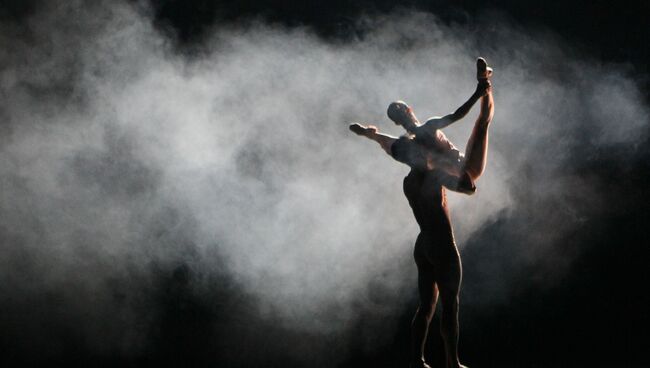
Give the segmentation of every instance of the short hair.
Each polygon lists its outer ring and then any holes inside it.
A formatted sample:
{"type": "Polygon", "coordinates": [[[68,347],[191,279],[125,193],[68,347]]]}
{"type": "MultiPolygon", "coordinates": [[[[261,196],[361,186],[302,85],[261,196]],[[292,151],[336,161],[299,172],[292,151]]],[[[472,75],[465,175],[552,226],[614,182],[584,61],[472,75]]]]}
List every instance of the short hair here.
{"type": "Polygon", "coordinates": [[[405,112],[408,107],[408,105],[404,102],[400,100],[401,101],[396,101],[389,104],[387,111],[387,114],[390,119],[397,123],[403,118],[405,112]]]}

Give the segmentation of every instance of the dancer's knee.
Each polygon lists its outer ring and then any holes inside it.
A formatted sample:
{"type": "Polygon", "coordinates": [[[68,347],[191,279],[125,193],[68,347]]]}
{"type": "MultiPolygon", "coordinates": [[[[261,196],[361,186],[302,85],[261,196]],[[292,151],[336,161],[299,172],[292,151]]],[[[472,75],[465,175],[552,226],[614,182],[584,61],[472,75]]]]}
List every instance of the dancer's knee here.
{"type": "Polygon", "coordinates": [[[471,179],[472,182],[474,182],[483,174],[485,166],[482,160],[477,162],[476,158],[467,158],[469,159],[465,162],[464,171],[471,179]]]}
{"type": "Polygon", "coordinates": [[[452,311],[458,308],[459,299],[458,294],[458,289],[454,288],[440,292],[440,297],[443,309],[443,314],[446,311],[452,311]]]}
{"type": "Polygon", "coordinates": [[[467,175],[471,178],[472,181],[475,181],[482,175],[483,171],[481,168],[468,167],[466,170],[467,175]]]}

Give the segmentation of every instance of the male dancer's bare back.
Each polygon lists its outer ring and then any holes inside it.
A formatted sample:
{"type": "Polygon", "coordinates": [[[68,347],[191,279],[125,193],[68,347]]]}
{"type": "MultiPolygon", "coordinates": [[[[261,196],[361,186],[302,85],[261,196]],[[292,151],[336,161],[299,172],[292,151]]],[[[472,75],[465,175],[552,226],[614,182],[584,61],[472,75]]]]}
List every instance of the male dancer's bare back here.
{"type": "Polygon", "coordinates": [[[491,70],[480,57],[477,64],[479,82],[476,91],[468,101],[453,113],[441,118],[434,118],[421,125],[409,107],[402,102],[392,103],[387,114],[396,123],[406,128],[413,135],[397,138],[379,133],[376,127],[365,127],[354,123],[349,127],[353,132],[378,142],[383,149],[395,159],[410,166],[411,170],[403,182],[404,191],[421,230],[414,247],[414,256],[418,271],[418,285],[420,304],[412,323],[412,344],[411,367],[428,367],[424,360],[423,353],[428,329],[439,296],[442,302],[441,333],[444,341],[448,368],[464,367],[459,361],[457,349],[458,339],[458,298],[462,275],[460,258],[453,234],[446,197],[445,188],[469,194],[475,191],[474,181],[483,173],[486,161],[488,142],[488,128],[494,113],[493,101],[490,82],[491,70]],[[481,109],[468,142],[465,155],[460,154],[439,130],[465,116],[480,97],[481,109]]]}

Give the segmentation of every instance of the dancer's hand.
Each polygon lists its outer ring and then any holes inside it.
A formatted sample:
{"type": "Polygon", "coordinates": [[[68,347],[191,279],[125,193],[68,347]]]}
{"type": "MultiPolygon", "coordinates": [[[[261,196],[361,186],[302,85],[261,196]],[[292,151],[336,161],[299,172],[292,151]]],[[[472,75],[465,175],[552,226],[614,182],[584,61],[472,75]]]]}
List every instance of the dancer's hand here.
{"type": "Polygon", "coordinates": [[[476,88],[476,92],[475,92],[477,96],[481,97],[485,96],[492,91],[491,83],[489,79],[486,79],[482,80],[478,83],[476,88]]]}
{"type": "Polygon", "coordinates": [[[366,127],[358,123],[352,123],[354,124],[350,124],[349,129],[353,132],[358,135],[364,136],[368,136],[371,134],[377,133],[377,128],[374,126],[370,125],[366,127]]]}

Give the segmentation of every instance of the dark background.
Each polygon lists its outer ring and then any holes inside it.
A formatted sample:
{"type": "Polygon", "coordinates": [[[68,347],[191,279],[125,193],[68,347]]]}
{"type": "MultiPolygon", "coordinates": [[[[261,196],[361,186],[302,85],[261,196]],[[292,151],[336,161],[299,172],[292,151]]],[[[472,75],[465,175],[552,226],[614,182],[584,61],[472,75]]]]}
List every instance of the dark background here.
{"type": "MultiPolygon", "coordinates": [[[[508,270],[517,277],[509,302],[474,310],[461,300],[461,354],[470,367],[522,366],[527,367],[648,367],[648,269],[646,253],[650,212],[649,184],[650,172],[650,144],[647,137],[628,161],[620,152],[614,154],[595,147],[576,148],[574,153],[591,157],[582,166],[572,169],[597,181],[611,210],[597,216],[565,239],[566,244],[590,244],[559,285],[549,288],[540,287],[534,268],[508,270]]],[[[238,304],[254,303],[225,287],[227,283],[215,279],[213,292],[229,307],[214,307],[184,288],[195,276],[189,268],[180,266],[170,273],[161,271],[156,297],[166,311],[147,356],[125,357],[97,357],[74,344],[74,336],[65,354],[48,361],[46,365],[67,365],[134,366],[170,363],[221,366],[262,366],[289,367],[296,364],[286,355],[240,337],[258,333],[260,342],[280,328],[252,319],[244,331],[233,331],[233,342],[223,342],[216,351],[207,341],[216,334],[214,321],[231,318],[229,314],[238,304]]],[[[648,100],[648,20],[650,1],[614,3],[609,1],[422,1],[408,0],[399,5],[433,13],[443,21],[473,29],[475,20],[497,16],[506,18],[521,28],[549,28],[576,47],[576,51],[600,61],[625,64],[638,79],[648,100]]],[[[396,7],[389,1],[301,1],[263,0],[257,1],[151,0],[155,15],[155,23],[184,53],[200,52],[204,37],[216,22],[245,22],[253,18],[261,18],[290,26],[306,26],[332,42],[342,42],[362,31],[354,27],[360,15],[388,13],[396,7]]],[[[491,226],[473,237],[463,256],[465,273],[463,298],[469,298],[488,259],[503,269],[519,263],[501,256],[511,247],[519,246],[516,235],[508,231],[521,226],[491,226]],[[504,249],[493,253],[471,245],[482,237],[500,239],[504,249]]],[[[408,308],[399,318],[399,327],[387,346],[370,349],[359,344],[351,347],[343,367],[385,367],[402,366],[408,347],[409,325],[413,310],[408,308]]],[[[40,5],[35,1],[2,1],[0,7],[0,20],[20,23],[40,5]]],[[[440,356],[440,342],[435,319],[430,343],[432,356],[440,356]]],[[[516,200],[534,205],[535,198],[525,193],[513,193],[516,200]]],[[[316,337],[292,336],[306,344],[318,342],[316,337]]],[[[28,357],[29,351],[8,352],[18,358],[28,357]]],[[[526,217],[497,219],[526,223],[526,217]]],[[[11,350],[12,342],[3,337],[3,345],[11,350]]],[[[41,363],[36,358],[24,362],[41,363]]],[[[416,304],[414,290],[412,305],[416,304]]]]}

